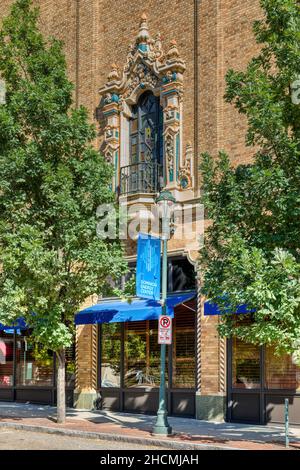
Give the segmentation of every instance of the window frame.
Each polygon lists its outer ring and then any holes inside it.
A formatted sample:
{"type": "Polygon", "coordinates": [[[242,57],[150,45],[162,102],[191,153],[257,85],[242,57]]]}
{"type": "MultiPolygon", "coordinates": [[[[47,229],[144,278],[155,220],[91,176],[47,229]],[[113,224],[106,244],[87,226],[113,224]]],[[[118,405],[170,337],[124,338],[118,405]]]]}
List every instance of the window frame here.
{"type": "Polygon", "coordinates": [[[129,121],[129,164],[132,165],[141,163],[154,162],[161,164],[163,163],[163,110],[160,104],[160,98],[154,95],[151,91],[148,90],[141,94],[136,104],[132,105],[131,112],[132,110],[132,115],[129,121]],[[142,138],[144,131],[142,125],[142,120],[147,114],[143,112],[143,108],[148,97],[153,97],[155,104],[155,109],[154,113],[147,113],[149,114],[155,114],[155,135],[154,137],[156,141],[155,144],[151,159],[141,159],[142,147],[145,143],[145,136],[142,138]],[[136,137],[136,161],[133,161],[133,156],[132,149],[133,145],[132,141],[136,137]],[[135,120],[137,120],[137,126],[136,130],[132,131],[132,125],[135,120]]]}

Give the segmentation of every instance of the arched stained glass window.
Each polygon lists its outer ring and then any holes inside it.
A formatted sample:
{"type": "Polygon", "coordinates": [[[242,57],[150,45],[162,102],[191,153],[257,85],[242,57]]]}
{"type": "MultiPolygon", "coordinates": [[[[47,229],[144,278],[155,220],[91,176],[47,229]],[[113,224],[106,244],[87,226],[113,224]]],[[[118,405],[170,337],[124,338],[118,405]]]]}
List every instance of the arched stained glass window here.
{"type": "Polygon", "coordinates": [[[162,163],[163,149],[162,137],[163,119],[163,113],[159,102],[159,98],[154,96],[151,92],[146,92],[141,95],[137,104],[132,108],[133,116],[130,122],[130,159],[132,164],[143,162],[153,162],[162,163]]]}
{"type": "Polygon", "coordinates": [[[136,105],[132,106],[132,115],[129,125],[129,140],[130,146],[129,164],[121,168],[121,183],[120,190],[121,194],[144,193],[154,193],[159,191],[163,181],[163,112],[160,103],[159,98],[154,96],[150,91],[146,91],[140,97],[136,105]]]}

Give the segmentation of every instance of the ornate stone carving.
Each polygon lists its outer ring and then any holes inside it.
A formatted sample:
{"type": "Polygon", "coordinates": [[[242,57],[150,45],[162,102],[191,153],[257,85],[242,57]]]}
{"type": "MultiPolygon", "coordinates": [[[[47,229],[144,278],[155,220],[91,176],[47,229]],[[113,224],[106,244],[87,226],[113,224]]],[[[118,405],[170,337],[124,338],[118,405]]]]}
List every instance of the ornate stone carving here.
{"type": "Polygon", "coordinates": [[[148,55],[149,59],[153,61],[157,60],[161,60],[163,56],[162,43],[161,38],[161,34],[159,33],[158,32],[154,39],[150,39],[149,42],[149,50],[148,55]]]}
{"type": "MultiPolygon", "coordinates": [[[[183,87],[183,74],[185,70],[185,62],[181,59],[175,39],[171,41],[170,46],[165,55],[163,50],[161,36],[158,32],[154,38],[150,36],[146,15],[142,14],[138,33],[134,43],[129,46],[126,61],[122,73],[120,73],[116,64],[112,64],[111,69],[108,75],[106,84],[100,89],[100,93],[103,97],[103,114],[107,120],[104,135],[105,140],[103,148],[105,154],[110,161],[115,162],[120,158],[120,144],[119,140],[121,120],[121,115],[127,119],[130,115],[130,107],[136,103],[143,91],[148,90],[152,91],[156,96],[160,96],[160,101],[163,108],[164,117],[163,132],[164,137],[165,175],[165,182],[170,189],[179,187],[179,173],[183,178],[183,174],[188,175],[190,171],[187,163],[180,167],[181,158],[180,153],[180,128],[182,124],[181,111],[181,99],[183,87]]],[[[115,181],[119,181],[119,176],[115,175],[115,181]]],[[[188,184],[190,187],[191,177],[188,184]]]]}
{"type": "Polygon", "coordinates": [[[172,61],[178,59],[179,57],[179,52],[177,47],[177,43],[175,39],[170,42],[170,47],[166,55],[168,61],[172,61]]]}
{"type": "Polygon", "coordinates": [[[119,102],[119,97],[116,93],[110,94],[112,93],[107,93],[104,97],[104,104],[117,103],[119,102]]]}
{"type": "Polygon", "coordinates": [[[165,153],[167,161],[167,166],[169,174],[169,181],[172,182],[174,178],[174,137],[169,134],[168,134],[165,139],[165,153]]]}
{"type": "Polygon", "coordinates": [[[169,123],[172,119],[172,122],[174,119],[175,121],[178,116],[178,107],[172,104],[165,108],[165,121],[169,123]]]}
{"type": "Polygon", "coordinates": [[[132,94],[134,90],[138,87],[142,89],[148,88],[155,89],[159,84],[159,78],[150,68],[147,64],[141,62],[136,65],[134,72],[134,75],[131,81],[129,81],[127,88],[123,94],[123,99],[125,99],[132,94]]]}
{"type": "Polygon", "coordinates": [[[120,79],[118,69],[116,65],[117,64],[112,64],[112,68],[110,72],[107,77],[108,83],[115,82],[113,81],[118,81],[120,79]]]}
{"type": "Polygon", "coordinates": [[[193,152],[192,147],[190,143],[188,143],[186,147],[185,158],[183,166],[180,168],[179,175],[179,182],[181,189],[188,189],[192,187],[193,185],[193,152]]]}
{"type": "Polygon", "coordinates": [[[146,17],[143,13],[141,20],[138,34],[134,43],[129,46],[125,65],[124,65],[122,77],[120,76],[116,64],[112,64],[112,69],[108,76],[106,85],[99,90],[101,94],[113,93],[120,95],[121,99],[127,99],[132,91],[136,89],[138,85],[144,86],[154,90],[158,87],[161,87],[164,82],[163,78],[165,77],[167,81],[177,81],[176,89],[181,88],[180,77],[185,69],[185,63],[180,57],[176,42],[173,40],[164,60],[161,36],[159,32],[153,39],[150,35],[146,17]]]}

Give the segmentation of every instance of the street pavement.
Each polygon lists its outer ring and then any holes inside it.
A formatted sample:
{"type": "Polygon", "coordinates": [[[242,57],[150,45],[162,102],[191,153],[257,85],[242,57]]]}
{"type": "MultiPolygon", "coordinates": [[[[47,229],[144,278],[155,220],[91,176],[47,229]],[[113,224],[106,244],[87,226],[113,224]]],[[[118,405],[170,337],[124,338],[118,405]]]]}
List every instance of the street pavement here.
{"type": "Polygon", "coordinates": [[[141,445],[131,443],[100,440],[95,440],[72,436],[60,436],[36,432],[22,431],[11,429],[0,428],[0,450],[116,450],[120,451],[125,450],[154,450],[158,447],[141,445]]]}
{"type": "MultiPolygon", "coordinates": [[[[134,414],[105,411],[89,411],[70,408],[67,411],[67,417],[65,425],[58,425],[55,420],[56,412],[55,407],[16,403],[0,402],[0,429],[12,426],[19,430],[22,425],[25,429],[36,432],[38,427],[45,432],[57,432],[63,434],[70,433],[80,434],[89,433],[98,440],[98,436],[107,441],[117,440],[122,442],[129,441],[137,445],[156,445],[156,442],[164,447],[181,448],[193,448],[201,446],[256,450],[261,449],[265,450],[284,449],[284,426],[263,426],[232,423],[199,421],[194,419],[169,417],[169,422],[173,429],[173,435],[167,438],[158,438],[152,435],[153,425],[156,417],[143,414],[134,414]]],[[[289,436],[292,447],[300,449],[300,428],[290,426],[289,436]]]]}

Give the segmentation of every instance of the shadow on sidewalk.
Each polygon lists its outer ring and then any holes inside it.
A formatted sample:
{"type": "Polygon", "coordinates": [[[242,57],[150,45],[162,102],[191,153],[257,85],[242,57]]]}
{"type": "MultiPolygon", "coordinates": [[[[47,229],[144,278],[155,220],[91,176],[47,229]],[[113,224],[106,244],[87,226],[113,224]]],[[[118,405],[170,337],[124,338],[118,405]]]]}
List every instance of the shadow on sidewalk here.
{"type": "MultiPolygon", "coordinates": [[[[156,417],[152,415],[123,413],[97,410],[91,411],[67,408],[67,419],[65,425],[57,425],[56,420],[56,407],[27,404],[0,402],[0,421],[20,422],[47,426],[60,426],[69,429],[76,429],[84,431],[115,434],[141,435],[151,437],[153,427],[156,417]]],[[[186,418],[168,417],[174,432],[172,439],[194,443],[217,443],[224,444],[235,441],[251,442],[255,443],[282,444],[284,440],[284,427],[274,427],[229,423],[216,423],[186,418]]],[[[300,444],[300,429],[292,428],[290,432],[290,443],[300,444]]]]}

